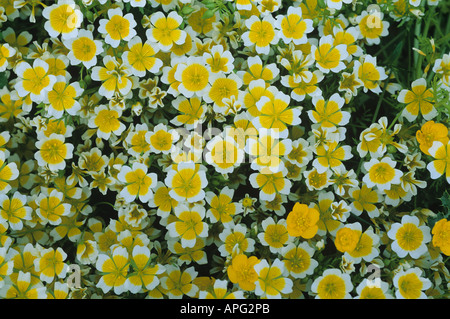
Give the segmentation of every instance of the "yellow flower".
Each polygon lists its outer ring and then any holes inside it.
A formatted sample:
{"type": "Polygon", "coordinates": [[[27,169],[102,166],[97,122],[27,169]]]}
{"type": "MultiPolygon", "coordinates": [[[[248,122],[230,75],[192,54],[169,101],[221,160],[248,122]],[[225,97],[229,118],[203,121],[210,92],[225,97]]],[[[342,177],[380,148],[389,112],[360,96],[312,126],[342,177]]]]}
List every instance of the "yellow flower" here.
{"type": "Polygon", "coordinates": [[[186,36],[186,31],[178,29],[183,21],[183,19],[176,11],[172,11],[166,16],[161,12],[156,12],[151,15],[150,20],[152,26],[146,31],[146,35],[148,39],[152,42],[156,42],[161,50],[165,52],[169,51],[174,44],[180,44],[184,43],[186,36]]]}
{"type": "Polygon", "coordinates": [[[433,121],[428,121],[422,125],[421,129],[416,132],[416,138],[419,143],[419,148],[420,146],[421,151],[427,155],[430,155],[429,150],[434,142],[438,141],[445,145],[449,140],[447,127],[441,123],[436,123],[433,121]]]}
{"type": "Polygon", "coordinates": [[[450,222],[445,219],[441,219],[434,224],[432,231],[433,236],[432,239],[433,246],[438,247],[445,255],[450,256],[450,222]]]}
{"type": "Polygon", "coordinates": [[[287,230],[290,236],[297,237],[301,237],[306,239],[310,239],[316,235],[318,228],[317,222],[318,224],[320,214],[316,209],[310,208],[304,204],[296,203],[293,208],[293,209],[288,215],[286,220],[287,226],[287,230]]]}
{"type": "Polygon", "coordinates": [[[121,7],[109,9],[107,13],[109,19],[101,19],[98,30],[101,33],[106,35],[105,39],[104,41],[108,44],[110,44],[113,48],[117,48],[120,44],[121,40],[128,41],[136,35],[134,28],[137,24],[132,13],[128,13],[124,16],[121,7]]]}
{"type": "Polygon", "coordinates": [[[258,279],[258,274],[253,267],[261,261],[255,256],[248,257],[243,254],[239,254],[232,259],[232,263],[227,269],[227,275],[231,282],[237,283],[242,290],[249,291],[253,291],[256,287],[256,282],[258,279]]]}
{"type": "Polygon", "coordinates": [[[350,224],[345,227],[341,228],[336,232],[336,236],[334,242],[337,250],[341,252],[352,252],[356,248],[361,236],[361,231],[360,227],[350,227],[350,224]]]}

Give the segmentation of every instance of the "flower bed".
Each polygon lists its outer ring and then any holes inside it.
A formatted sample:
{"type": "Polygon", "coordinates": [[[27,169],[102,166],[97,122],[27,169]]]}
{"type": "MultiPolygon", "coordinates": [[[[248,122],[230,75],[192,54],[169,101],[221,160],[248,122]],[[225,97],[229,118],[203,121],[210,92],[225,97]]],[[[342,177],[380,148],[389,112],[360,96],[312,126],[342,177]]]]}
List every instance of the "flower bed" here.
{"type": "Polygon", "coordinates": [[[450,182],[450,36],[449,3],[437,0],[383,0],[379,1],[319,0],[284,1],[150,0],[60,0],[53,2],[0,0],[0,297],[5,298],[164,298],[331,299],[352,298],[448,298],[450,239],[450,196],[447,190],[450,182]]]}

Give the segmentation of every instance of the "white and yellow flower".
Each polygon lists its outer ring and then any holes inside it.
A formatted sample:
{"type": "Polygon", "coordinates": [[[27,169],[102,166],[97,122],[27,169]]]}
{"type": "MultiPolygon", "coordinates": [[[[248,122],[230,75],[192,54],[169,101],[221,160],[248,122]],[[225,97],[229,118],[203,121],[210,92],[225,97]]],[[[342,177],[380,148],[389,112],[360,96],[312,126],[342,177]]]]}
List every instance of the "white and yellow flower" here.
{"type": "Polygon", "coordinates": [[[127,42],[131,39],[136,35],[136,31],[134,29],[137,24],[132,13],[128,13],[123,16],[122,8],[118,7],[116,8],[112,8],[107,11],[108,19],[101,19],[99,22],[99,26],[98,31],[105,35],[105,43],[110,44],[113,48],[117,48],[122,40],[127,42]]]}
{"type": "Polygon", "coordinates": [[[157,181],[157,175],[154,173],[148,173],[148,169],[147,165],[138,162],[134,162],[131,168],[130,166],[123,165],[120,170],[116,178],[125,185],[120,193],[120,195],[124,198],[126,202],[133,202],[137,197],[142,202],[146,203],[153,197],[153,193],[152,189],[156,187],[157,181]]]}
{"type": "Polygon", "coordinates": [[[150,18],[151,26],[146,32],[146,35],[149,41],[157,43],[159,47],[162,51],[167,52],[171,49],[174,44],[183,44],[186,38],[186,31],[179,29],[184,19],[175,11],[170,11],[167,17],[161,12],[156,12],[152,14],[150,18]]]}
{"type": "Polygon", "coordinates": [[[91,68],[97,64],[97,56],[103,52],[102,41],[94,39],[92,31],[82,29],[78,31],[78,35],[76,38],[66,39],[62,40],[64,44],[69,50],[67,57],[72,65],[77,65],[81,63],[87,68],[91,68]]]}
{"type": "Polygon", "coordinates": [[[388,21],[383,21],[384,14],[379,10],[372,10],[370,13],[364,10],[363,10],[360,15],[355,19],[358,24],[357,29],[358,27],[360,34],[360,38],[365,39],[368,45],[376,45],[380,44],[380,38],[389,35],[388,29],[390,25],[388,21]]]}
{"type": "Polygon", "coordinates": [[[142,42],[142,39],[138,36],[134,36],[128,43],[128,50],[124,52],[121,58],[126,64],[130,65],[131,73],[136,76],[140,77],[144,77],[147,71],[154,74],[159,72],[160,68],[162,67],[163,63],[156,55],[159,51],[159,47],[153,43],[149,41],[142,42]]]}
{"type": "Polygon", "coordinates": [[[312,32],[314,30],[313,25],[313,21],[310,19],[304,19],[302,16],[302,11],[300,7],[289,6],[288,10],[286,15],[278,15],[276,18],[276,26],[278,30],[279,28],[278,34],[279,38],[283,40],[288,45],[291,41],[296,45],[303,44],[307,42],[307,34],[312,32]]]}
{"type": "Polygon", "coordinates": [[[191,56],[187,58],[185,63],[180,63],[176,69],[174,76],[174,79],[180,83],[177,90],[187,98],[191,98],[194,94],[199,97],[202,97],[210,90],[211,74],[210,70],[205,61],[204,57],[197,57],[191,56]]]}
{"type": "Polygon", "coordinates": [[[2,43],[4,44],[0,44],[0,72],[4,72],[8,66],[9,65],[8,60],[8,59],[16,54],[16,50],[7,43],[2,43]]]}
{"type": "Polygon", "coordinates": [[[64,261],[67,257],[67,255],[61,247],[58,247],[56,250],[52,248],[45,249],[41,252],[39,257],[34,260],[34,264],[36,269],[40,274],[40,280],[50,283],[54,280],[55,277],[61,278],[65,278],[69,267],[64,261]]]}
{"type": "Polygon", "coordinates": [[[119,93],[123,96],[126,96],[131,90],[133,83],[131,79],[131,73],[130,66],[126,64],[118,62],[118,60],[112,56],[108,55],[103,58],[103,67],[95,66],[92,70],[91,76],[92,80],[97,81],[101,81],[102,84],[98,91],[99,94],[109,99],[111,99],[115,93],[119,93]]]}
{"type": "Polygon", "coordinates": [[[427,84],[425,78],[419,78],[411,83],[411,90],[405,89],[401,90],[398,95],[397,100],[401,103],[407,104],[406,105],[401,114],[409,121],[412,122],[416,119],[420,112],[425,120],[429,121],[438,115],[438,113],[434,106],[434,94],[432,88],[427,89],[427,84]]]}
{"type": "Polygon", "coordinates": [[[68,203],[64,202],[64,194],[54,189],[49,193],[49,189],[41,191],[34,202],[37,204],[36,213],[41,220],[41,224],[45,225],[48,223],[51,225],[57,225],[61,224],[63,216],[68,216],[71,212],[71,208],[72,206],[68,203]]]}
{"type": "Polygon", "coordinates": [[[173,151],[173,144],[179,139],[179,135],[177,131],[173,129],[169,129],[165,124],[160,123],[154,127],[152,131],[147,132],[145,136],[145,142],[149,143],[151,152],[158,154],[160,153],[167,154],[173,151]]]}
{"type": "Polygon", "coordinates": [[[197,237],[204,238],[208,236],[208,224],[202,220],[205,218],[205,208],[200,205],[194,205],[193,207],[189,207],[183,204],[181,204],[174,208],[174,213],[176,217],[175,221],[171,222],[166,226],[168,230],[170,236],[176,238],[181,238],[181,243],[182,247],[192,247],[195,245],[197,237]]]}
{"type": "Polygon", "coordinates": [[[81,108],[81,106],[77,99],[81,95],[83,90],[80,86],[79,82],[75,82],[68,84],[65,78],[61,75],[56,77],[56,82],[55,82],[51,91],[49,91],[43,102],[49,104],[48,111],[47,111],[49,116],[53,116],[54,118],[59,119],[63,116],[64,112],[67,112],[70,116],[75,116],[81,108]]]}
{"type": "Polygon", "coordinates": [[[404,215],[401,220],[401,223],[393,223],[387,234],[393,241],[391,245],[393,251],[401,258],[405,258],[409,254],[414,260],[419,258],[428,251],[427,245],[431,240],[430,228],[426,225],[420,225],[420,222],[417,216],[404,215]]]}
{"type": "Polygon", "coordinates": [[[253,15],[249,18],[245,20],[245,25],[249,31],[244,32],[241,37],[244,42],[244,45],[248,47],[255,46],[255,49],[258,54],[263,54],[268,55],[270,50],[270,45],[273,45],[277,43],[279,39],[275,27],[275,20],[269,13],[261,19],[255,15],[253,15]]]}
{"type": "Polygon", "coordinates": [[[235,256],[244,253],[250,253],[254,251],[255,245],[255,240],[249,237],[249,231],[245,224],[239,224],[235,225],[232,223],[229,224],[230,227],[225,227],[223,231],[219,234],[219,238],[223,243],[218,249],[222,257],[235,256]]]}
{"type": "Polygon", "coordinates": [[[290,97],[279,90],[272,98],[263,95],[256,104],[256,106],[259,112],[258,116],[253,119],[252,123],[257,130],[267,130],[271,129],[277,132],[279,138],[287,138],[289,131],[288,126],[300,125],[301,121],[301,107],[289,107],[290,103],[290,97]]]}
{"type": "Polygon", "coordinates": [[[110,109],[105,105],[102,105],[95,107],[95,115],[90,118],[88,124],[90,128],[97,128],[97,136],[103,139],[108,140],[112,134],[119,136],[126,128],[124,124],[119,120],[121,116],[121,112],[114,110],[110,109]]]}
{"type": "Polygon", "coordinates": [[[316,62],[317,68],[324,73],[328,73],[330,72],[337,73],[341,71],[346,67],[343,61],[348,57],[347,46],[346,44],[339,44],[335,45],[334,40],[332,35],[328,35],[326,36],[322,36],[319,41],[318,46],[312,45],[311,48],[311,54],[316,62]]]}
{"type": "Polygon", "coordinates": [[[427,168],[430,173],[431,179],[436,179],[445,174],[445,177],[448,183],[450,183],[450,141],[444,144],[440,141],[434,141],[432,145],[428,151],[430,155],[435,159],[429,163],[428,162],[427,168]]]}
{"type": "Polygon", "coordinates": [[[223,136],[219,135],[216,136],[206,144],[205,160],[208,164],[213,166],[217,172],[224,174],[230,173],[244,161],[245,154],[243,149],[239,147],[235,140],[230,136],[223,136]]]}
{"type": "Polygon", "coordinates": [[[165,267],[159,264],[153,265],[151,264],[150,251],[149,247],[137,245],[132,249],[132,255],[130,261],[133,271],[127,277],[125,285],[127,290],[135,294],[140,292],[144,288],[148,290],[153,290],[160,282],[158,276],[165,272],[165,267]]]}
{"type": "Polygon", "coordinates": [[[49,69],[49,64],[38,58],[33,61],[33,67],[27,62],[22,61],[15,67],[15,72],[19,79],[14,87],[20,97],[24,97],[28,95],[32,102],[41,103],[44,99],[46,94],[52,89],[53,85],[56,81],[56,77],[48,73],[49,69]]]}
{"type": "Polygon", "coordinates": [[[164,181],[164,182],[170,189],[169,193],[172,198],[180,202],[187,201],[191,203],[202,200],[205,196],[204,188],[207,186],[208,182],[205,171],[206,169],[201,165],[197,165],[192,162],[180,162],[175,166],[177,167],[169,171],[164,181]]]}
{"type": "Polygon", "coordinates": [[[0,222],[8,223],[12,230],[21,230],[23,227],[24,221],[31,220],[32,216],[31,215],[32,211],[31,207],[27,206],[27,196],[22,194],[16,191],[11,198],[4,194],[0,194],[0,222]]]}
{"type": "Polygon", "coordinates": [[[288,195],[291,189],[292,183],[286,176],[287,172],[286,170],[282,170],[282,171],[275,173],[264,174],[259,172],[257,173],[252,173],[249,177],[249,181],[252,187],[260,190],[259,197],[260,200],[272,201],[275,198],[276,194],[283,194],[288,195]]]}
{"type": "Polygon", "coordinates": [[[100,288],[106,295],[112,288],[116,295],[119,295],[127,290],[127,285],[126,285],[128,270],[130,265],[129,262],[129,255],[126,248],[122,247],[118,247],[113,250],[111,254],[99,254],[98,258],[96,262],[96,268],[102,275],[98,282],[97,281],[96,287],[100,288]]]}
{"type": "Polygon", "coordinates": [[[403,270],[399,272],[394,276],[393,280],[393,284],[396,289],[395,294],[396,299],[426,299],[427,295],[423,292],[430,288],[431,288],[432,284],[430,280],[423,277],[423,270],[417,267],[413,267],[405,271],[403,270]]]}
{"type": "Polygon", "coordinates": [[[338,269],[326,269],[322,275],[315,279],[311,287],[311,291],[316,295],[315,299],[351,299],[350,293],[353,289],[353,285],[349,274],[343,273],[338,269]]]}
{"type": "Polygon", "coordinates": [[[9,182],[14,180],[18,178],[19,176],[19,171],[16,163],[13,162],[9,163],[6,162],[6,154],[4,151],[0,151],[0,193],[5,194],[12,188],[9,182]]]}
{"type": "Polygon", "coordinates": [[[62,38],[65,39],[76,38],[78,34],[78,29],[81,25],[83,18],[82,12],[80,10],[73,0],[58,0],[58,3],[48,6],[46,6],[42,12],[44,18],[48,19],[44,25],[45,30],[49,33],[50,37],[55,38],[61,34],[62,38]]]}
{"type": "Polygon", "coordinates": [[[251,168],[265,174],[275,173],[283,171],[285,167],[282,158],[291,152],[292,148],[292,141],[289,139],[280,139],[276,131],[271,129],[269,130],[262,130],[257,139],[248,138],[245,148],[246,153],[250,155],[251,164],[251,168]]]}
{"type": "Polygon", "coordinates": [[[380,192],[390,189],[392,184],[400,184],[400,179],[403,174],[403,172],[395,168],[396,162],[389,157],[385,155],[381,160],[373,158],[368,162],[364,163],[364,167],[367,172],[363,178],[363,182],[370,188],[376,186],[380,192]]]}
{"type": "Polygon", "coordinates": [[[270,264],[264,259],[262,260],[254,266],[254,268],[258,276],[258,280],[256,282],[255,294],[264,298],[277,299],[281,299],[282,294],[288,294],[292,292],[293,283],[291,279],[288,278],[286,274],[286,270],[283,262],[277,258],[270,264]]]}
{"type": "Polygon", "coordinates": [[[304,278],[309,275],[312,275],[314,271],[318,266],[318,262],[312,258],[314,254],[315,250],[307,242],[303,242],[299,244],[291,243],[282,248],[281,253],[286,270],[288,271],[290,276],[294,278],[304,278]]]}
{"type": "Polygon", "coordinates": [[[346,111],[342,111],[342,107],[343,107],[345,103],[345,99],[340,96],[339,93],[334,93],[327,101],[321,96],[313,97],[312,102],[314,106],[314,110],[310,110],[307,112],[310,119],[313,123],[325,128],[331,128],[337,126],[345,126],[349,122],[350,118],[350,113],[346,111]]]}
{"type": "Polygon", "coordinates": [[[211,73],[218,73],[222,72],[227,74],[233,71],[234,67],[234,58],[229,50],[224,50],[223,45],[215,45],[209,50],[211,51],[203,53],[203,57],[206,63],[210,66],[211,73]]]}
{"type": "Polygon", "coordinates": [[[35,154],[35,158],[40,166],[44,166],[48,165],[51,170],[63,170],[66,166],[66,160],[73,158],[73,151],[74,147],[71,143],[67,143],[64,136],[60,134],[53,133],[48,137],[43,137],[35,143],[38,150],[35,154]]]}

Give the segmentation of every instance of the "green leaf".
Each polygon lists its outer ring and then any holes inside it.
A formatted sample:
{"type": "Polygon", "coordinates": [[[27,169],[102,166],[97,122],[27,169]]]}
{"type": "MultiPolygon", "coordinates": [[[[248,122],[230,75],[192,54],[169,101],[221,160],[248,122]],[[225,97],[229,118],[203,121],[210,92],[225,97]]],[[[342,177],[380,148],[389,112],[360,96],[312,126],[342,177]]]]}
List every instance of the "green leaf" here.
{"type": "Polygon", "coordinates": [[[6,74],[6,72],[2,72],[4,73],[0,73],[0,89],[1,89],[7,85],[8,81],[6,74]]]}

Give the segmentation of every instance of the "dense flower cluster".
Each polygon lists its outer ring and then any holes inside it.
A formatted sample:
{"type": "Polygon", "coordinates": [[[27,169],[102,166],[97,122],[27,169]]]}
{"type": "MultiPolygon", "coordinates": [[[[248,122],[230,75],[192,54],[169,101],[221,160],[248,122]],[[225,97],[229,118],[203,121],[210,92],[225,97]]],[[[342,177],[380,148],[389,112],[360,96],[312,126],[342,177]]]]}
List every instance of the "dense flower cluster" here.
{"type": "Polygon", "coordinates": [[[450,59],[448,2],[436,0],[226,0],[62,0],[41,2],[33,0],[0,0],[0,297],[5,298],[391,298],[449,298],[450,198],[445,190],[450,185],[450,59]]]}

